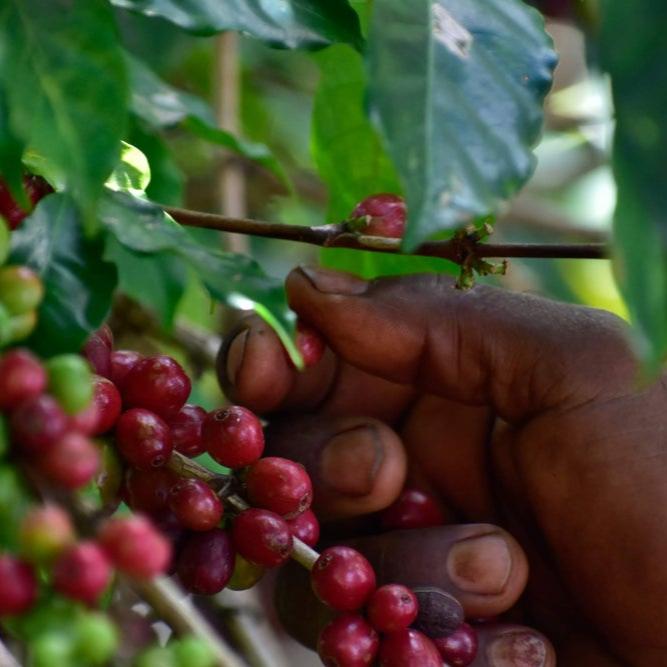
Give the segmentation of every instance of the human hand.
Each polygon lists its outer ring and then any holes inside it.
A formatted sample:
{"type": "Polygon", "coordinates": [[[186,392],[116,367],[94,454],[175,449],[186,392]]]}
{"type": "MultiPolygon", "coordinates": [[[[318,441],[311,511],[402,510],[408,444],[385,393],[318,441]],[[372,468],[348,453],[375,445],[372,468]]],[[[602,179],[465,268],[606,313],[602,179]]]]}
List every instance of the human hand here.
{"type": "MultiPolygon", "coordinates": [[[[300,374],[291,366],[276,336],[261,321],[251,320],[229,337],[221,352],[219,372],[230,399],[270,416],[269,452],[302,461],[315,481],[317,512],[331,520],[358,518],[388,506],[400,492],[407,474],[439,495],[453,522],[443,527],[367,537],[356,543],[375,563],[380,581],[439,585],[458,597],[469,617],[486,617],[504,613],[546,633],[555,644],[560,664],[592,667],[627,664],[637,667],[667,664],[667,517],[665,380],[641,389],[636,383],[637,367],[628,346],[624,325],[610,314],[481,286],[460,293],[446,277],[431,275],[365,282],[343,274],[311,269],[294,271],[286,282],[292,309],[321,332],[331,349],[319,364],[300,374]]],[[[554,665],[552,650],[537,632],[511,625],[481,627],[481,650],[474,665],[554,665]]],[[[303,626],[309,616],[294,589],[289,593],[303,626]]]]}

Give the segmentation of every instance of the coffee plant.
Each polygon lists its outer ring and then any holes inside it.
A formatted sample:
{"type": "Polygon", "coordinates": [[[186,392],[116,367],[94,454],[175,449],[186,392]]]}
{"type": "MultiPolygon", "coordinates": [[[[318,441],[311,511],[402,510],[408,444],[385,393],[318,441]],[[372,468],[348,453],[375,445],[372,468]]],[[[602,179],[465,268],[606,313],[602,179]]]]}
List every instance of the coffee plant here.
{"type": "MultiPolygon", "coordinates": [[[[665,188],[656,182],[664,156],[667,83],[662,32],[667,9],[658,2],[475,0],[224,0],[2,0],[0,21],[0,664],[69,667],[110,664],[143,667],[200,667],[244,664],[230,645],[224,619],[213,611],[221,590],[248,590],[291,558],[308,570],[313,591],[331,613],[316,646],[324,665],[467,666],[476,660],[478,619],[466,619],[459,601],[439,588],[378,581],[372,565],[357,549],[321,540],[310,478],[300,463],[264,454],[264,423],[258,414],[226,402],[210,382],[218,330],[238,309],[255,311],[277,332],[290,362],[301,371],[321,363],[327,341],[289,311],[279,273],[300,256],[290,241],[321,248],[321,263],[371,277],[420,271],[454,273],[462,290],[476,281],[500,280],[508,258],[613,259],[615,275],[648,372],[656,370],[667,353],[667,248],[665,188]],[[614,237],[576,243],[502,230],[517,212],[514,199],[532,176],[558,56],[541,12],[585,36],[591,81],[611,80],[616,127],[613,148],[591,139],[590,120],[548,105],[546,137],[539,146],[541,166],[548,138],[572,136],[615,175],[614,237]],[[235,173],[249,191],[250,213],[214,212],[211,175],[235,173]],[[213,88],[208,81],[222,40],[234,47],[224,58],[242,60],[242,81],[223,77],[213,88]],[[245,96],[232,129],[210,106],[215,93],[218,113],[241,89],[245,96]],[[253,238],[238,253],[228,249],[231,234],[253,238]],[[499,243],[489,238],[498,220],[499,243]]],[[[410,486],[375,522],[381,532],[438,526],[447,520],[435,498],[410,486]]],[[[543,289],[583,301],[591,283],[572,289],[574,269],[533,268],[543,289]]],[[[609,132],[610,118],[593,118],[609,132]]],[[[549,190],[552,205],[564,194],[549,190]]]]}

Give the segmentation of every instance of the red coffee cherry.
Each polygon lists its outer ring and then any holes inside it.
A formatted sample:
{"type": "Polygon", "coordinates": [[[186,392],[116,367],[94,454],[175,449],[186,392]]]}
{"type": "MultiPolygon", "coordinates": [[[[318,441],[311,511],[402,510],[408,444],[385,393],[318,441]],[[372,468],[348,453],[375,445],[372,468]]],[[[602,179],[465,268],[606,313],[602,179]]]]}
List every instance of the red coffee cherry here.
{"type": "MultiPolygon", "coordinates": [[[[16,201],[7,187],[5,182],[0,179],[0,216],[5,218],[9,227],[13,230],[17,228],[30,211],[22,208],[16,201]]],[[[54,190],[42,177],[34,175],[27,175],[23,177],[23,184],[27,194],[33,206],[37,204],[42,198],[54,190]]]]}
{"type": "Polygon", "coordinates": [[[379,640],[377,632],[370,626],[362,616],[354,614],[344,614],[331,621],[321,632],[317,646],[317,652],[322,661],[326,665],[346,667],[366,667],[373,664],[379,648],[379,640]]]}
{"type": "Polygon", "coordinates": [[[268,457],[259,460],[251,466],[246,478],[246,482],[248,498],[253,505],[270,510],[288,519],[294,518],[309,508],[312,501],[312,484],[307,472],[303,466],[290,460],[278,457],[268,457]]]}
{"type": "Polygon", "coordinates": [[[320,528],[318,519],[312,510],[307,510],[295,518],[288,521],[288,525],[293,536],[313,548],[318,542],[320,534],[320,528]]]}
{"type": "Polygon", "coordinates": [[[111,519],[101,529],[98,537],[99,541],[109,558],[118,569],[137,579],[150,579],[167,571],[172,555],[170,543],[159,533],[150,520],[141,515],[134,515],[130,517],[111,519]]]}
{"type": "Polygon", "coordinates": [[[94,373],[109,379],[111,375],[111,356],[113,348],[113,335],[110,329],[106,324],[102,328],[92,333],[86,341],[82,349],[82,354],[88,361],[94,373]]]}
{"type": "Polygon", "coordinates": [[[9,411],[18,407],[22,402],[37,398],[45,391],[48,381],[46,372],[39,359],[26,349],[13,349],[0,357],[0,411],[9,411]]]}
{"type": "Polygon", "coordinates": [[[74,490],[83,486],[94,479],[101,466],[101,456],[99,448],[87,437],[79,433],[73,432],[64,435],[47,450],[37,464],[40,472],[52,482],[65,488],[74,490]]]}
{"type": "Polygon", "coordinates": [[[440,638],[436,638],[432,640],[444,660],[453,667],[466,667],[472,663],[476,656],[478,648],[478,638],[477,633],[473,627],[466,623],[462,623],[453,633],[445,637],[440,638]]]}
{"type": "Polygon", "coordinates": [[[233,406],[214,410],[207,415],[203,425],[202,437],[205,448],[212,457],[222,465],[234,469],[241,468],[255,463],[262,455],[264,448],[264,436],[261,422],[255,414],[241,406],[233,406]]]}
{"type": "Polygon", "coordinates": [[[199,533],[193,533],[186,538],[179,551],[176,564],[176,570],[179,578],[185,588],[192,593],[206,595],[212,595],[221,591],[227,584],[233,573],[235,557],[235,552],[230,535],[225,531],[218,528],[207,532],[199,533]]]}
{"type": "Polygon", "coordinates": [[[408,628],[385,636],[381,641],[379,655],[379,667],[404,667],[408,666],[431,667],[442,667],[442,660],[438,651],[433,643],[423,634],[413,629],[408,628]]]}
{"type": "Polygon", "coordinates": [[[407,587],[397,584],[390,584],[378,588],[372,595],[368,603],[367,612],[369,621],[376,630],[383,633],[391,633],[406,628],[412,624],[417,617],[418,609],[418,602],[414,593],[407,587]]]}
{"type": "Polygon", "coordinates": [[[173,448],[169,427],[159,416],[145,409],[135,408],[123,413],[118,420],[116,427],[116,437],[118,448],[125,459],[133,466],[142,470],[146,470],[164,465],[171,455],[173,448]]]}
{"type": "Polygon", "coordinates": [[[302,357],[306,367],[311,367],[317,364],[323,356],[326,348],[326,344],[320,333],[315,329],[301,320],[298,320],[296,326],[296,345],[302,357]]]}
{"type": "Polygon", "coordinates": [[[91,541],[86,541],[73,546],[62,553],[56,561],[53,570],[53,583],[54,589],[67,597],[90,604],[95,603],[107,587],[110,581],[112,572],[110,564],[104,552],[99,545],[91,541]]]}
{"type": "Polygon", "coordinates": [[[92,403],[95,407],[97,415],[97,422],[94,430],[93,435],[101,435],[106,433],[111,430],[116,423],[121,413],[122,403],[120,394],[117,388],[109,379],[99,376],[94,376],[93,381],[94,394],[92,403]]]}
{"type": "Polygon", "coordinates": [[[314,592],[321,601],[333,608],[340,611],[354,611],[364,606],[375,589],[376,581],[374,570],[366,558],[356,550],[343,546],[334,546],[323,551],[311,570],[311,581],[314,592]]]}
{"type": "Polygon", "coordinates": [[[381,522],[384,529],[389,530],[411,529],[442,525],[445,521],[445,517],[438,503],[431,494],[417,489],[406,488],[401,493],[397,500],[381,513],[381,522]]]}
{"type": "Polygon", "coordinates": [[[122,394],[126,377],[135,365],[145,357],[136,351],[125,350],[111,351],[110,360],[110,379],[116,386],[122,394]]]}
{"type": "Polygon", "coordinates": [[[391,238],[401,238],[404,234],[407,214],[405,202],[402,197],[392,194],[382,193],[369,196],[357,205],[350,216],[352,226],[363,234],[391,238]]]}
{"type": "Polygon", "coordinates": [[[130,469],[126,473],[124,486],[125,502],[135,511],[152,515],[165,509],[168,505],[171,490],[180,479],[174,472],[164,467],[146,470],[130,469]]]}
{"type": "Polygon", "coordinates": [[[207,531],[213,529],[220,523],[223,513],[223,505],[219,498],[211,488],[203,481],[196,479],[180,480],[170,491],[169,506],[183,526],[189,530],[200,531],[207,531]]]}
{"type": "Polygon", "coordinates": [[[27,563],[9,554],[0,554],[0,595],[0,618],[7,616],[16,615],[26,612],[31,608],[37,597],[38,587],[33,568],[27,563]]]}
{"type": "Polygon", "coordinates": [[[286,521],[278,515],[266,510],[251,508],[242,512],[234,519],[232,533],[233,542],[237,551],[250,562],[266,567],[275,567],[285,562],[289,557],[292,546],[292,536],[286,521]]]}
{"type": "Polygon", "coordinates": [[[191,385],[190,380],[181,366],[173,359],[164,355],[160,355],[140,360],[133,366],[124,379],[121,390],[124,401],[128,407],[144,408],[153,412],[166,420],[173,418],[184,405],[191,391],[191,385]]]}
{"type": "Polygon", "coordinates": [[[180,410],[168,423],[171,431],[173,445],[175,450],[186,456],[191,457],[197,456],[205,451],[205,447],[202,438],[202,428],[207,415],[206,411],[198,405],[186,404],[180,410]]]}
{"type": "Polygon", "coordinates": [[[10,423],[13,439],[26,451],[33,453],[40,453],[45,451],[64,435],[69,425],[69,421],[67,416],[54,398],[45,394],[29,399],[20,404],[13,412],[10,423]]]}

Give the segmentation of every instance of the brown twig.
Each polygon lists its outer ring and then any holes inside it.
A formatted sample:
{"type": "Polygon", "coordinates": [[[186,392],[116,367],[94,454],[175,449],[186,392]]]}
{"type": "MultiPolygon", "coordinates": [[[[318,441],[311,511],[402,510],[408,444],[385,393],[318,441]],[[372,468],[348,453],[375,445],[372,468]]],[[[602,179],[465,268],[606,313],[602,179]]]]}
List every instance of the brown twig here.
{"type": "MultiPolygon", "coordinates": [[[[310,227],[265,222],[246,218],[236,218],[169,207],[165,207],[166,212],[183,225],[256,236],[300,242],[325,247],[337,247],[387,253],[401,253],[401,240],[348,233],[341,223],[310,227]]],[[[483,243],[473,235],[458,235],[449,240],[424,243],[408,254],[446,259],[461,265],[471,258],[538,258],[607,259],[611,255],[608,246],[603,243],[561,244],[517,243],[497,244],[483,243]]]]}

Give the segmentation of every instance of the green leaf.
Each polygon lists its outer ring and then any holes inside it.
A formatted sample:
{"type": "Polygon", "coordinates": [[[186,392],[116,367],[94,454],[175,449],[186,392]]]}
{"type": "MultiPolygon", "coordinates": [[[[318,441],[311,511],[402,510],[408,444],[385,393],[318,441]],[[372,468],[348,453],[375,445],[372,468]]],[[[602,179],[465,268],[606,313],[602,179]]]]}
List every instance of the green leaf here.
{"type": "Polygon", "coordinates": [[[319,173],[329,189],[328,221],[339,221],[347,217],[357,203],[370,194],[381,192],[400,192],[401,188],[394,166],[384,149],[377,132],[366,116],[364,108],[364,98],[366,87],[366,77],[361,56],[347,45],[336,45],[318,53],[315,57],[320,67],[321,77],[314,101],[312,128],[312,150],[319,173]]]}
{"type": "Polygon", "coordinates": [[[99,327],[108,315],[117,278],[115,267],[102,259],[103,248],[101,240],[84,238],[80,218],[73,200],[65,194],[53,194],[41,201],[34,211],[13,234],[11,261],[29,266],[40,275],[45,287],[45,298],[39,310],[39,320],[36,330],[27,343],[29,347],[46,356],[64,352],[77,352],[88,334],[99,327]]]}
{"type": "Polygon", "coordinates": [[[151,16],[159,16],[193,33],[208,35],[227,30],[239,31],[279,47],[295,48],[300,47],[315,48],[338,42],[350,43],[359,48],[362,43],[357,16],[346,0],[281,0],[277,2],[262,0],[153,0],[111,0],[114,5],[151,16]]]}
{"type": "Polygon", "coordinates": [[[24,148],[23,142],[14,134],[9,122],[9,112],[6,95],[0,86],[0,175],[14,198],[28,210],[29,202],[22,183],[23,168],[21,160],[24,148]]]}
{"type": "Polygon", "coordinates": [[[535,161],[530,149],[540,133],[543,117],[542,102],[551,84],[556,57],[539,13],[518,0],[386,0],[374,4],[369,43],[370,111],[377,116],[389,150],[403,180],[410,219],[404,245],[410,250],[437,231],[454,229],[495,212],[501,202],[515,193],[530,178],[535,161]]]}
{"type": "Polygon", "coordinates": [[[147,159],[142,151],[128,143],[122,141],[121,156],[120,161],[107,181],[106,186],[113,190],[120,190],[132,192],[137,194],[144,193],[150,182],[151,178],[151,170],[147,159]]]}
{"type": "Polygon", "coordinates": [[[638,0],[632,3],[618,3],[607,0],[603,7],[603,24],[600,38],[602,63],[612,78],[616,123],[613,165],[617,183],[618,197],[614,223],[617,278],[635,324],[641,353],[656,371],[667,353],[667,190],[664,186],[665,147],[667,143],[667,124],[665,120],[667,105],[667,71],[664,66],[667,55],[663,28],[667,19],[667,6],[657,0],[638,0]]]}
{"type": "Polygon", "coordinates": [[[66,185],[86,213],[88,223],[104,183],[116,163],[126,120],[127,86],[124,61],[118,43],[112,11],[106,0],[6,0],[0,9],[0,71],[9,104],[11,129],[17,137],[59,168],[66,177],[66,185]]]}

